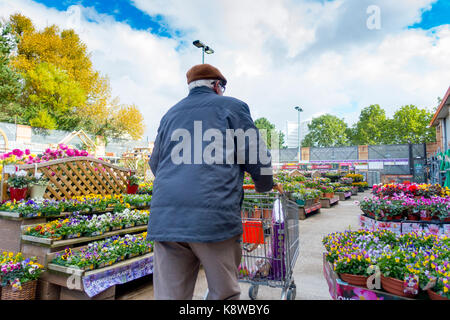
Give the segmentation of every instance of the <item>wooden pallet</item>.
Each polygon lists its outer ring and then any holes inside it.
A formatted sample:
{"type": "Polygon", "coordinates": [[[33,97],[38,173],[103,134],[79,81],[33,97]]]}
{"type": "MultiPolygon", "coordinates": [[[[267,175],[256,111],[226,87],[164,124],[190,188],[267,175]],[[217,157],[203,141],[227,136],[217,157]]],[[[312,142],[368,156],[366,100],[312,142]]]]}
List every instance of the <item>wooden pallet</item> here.
{"type": "Polygon", "coordinates": [[[299,207],[299,218],[300,220],[304,220],[309,216],[316,213],[319,213],[322,206],[320,202],[319,202],[310,206],[304,207],[299,207]]]}
{"type": "Polygon", "coordinates": [[[324,198],[320,199],[320,202],[322,206],[322,208],[330,208],[335,205],[337,205],[339,201],[339,198],[340,197],[336,196],[332,198],[324,198]]]}
{"type": "Polygon", "coordinates": [[[340,201],[344,201],[350,198],[351,198],[352,194],[352,192],[350,191],[348,192],[337,192],[336,195],[338,195],[340,201]]]}

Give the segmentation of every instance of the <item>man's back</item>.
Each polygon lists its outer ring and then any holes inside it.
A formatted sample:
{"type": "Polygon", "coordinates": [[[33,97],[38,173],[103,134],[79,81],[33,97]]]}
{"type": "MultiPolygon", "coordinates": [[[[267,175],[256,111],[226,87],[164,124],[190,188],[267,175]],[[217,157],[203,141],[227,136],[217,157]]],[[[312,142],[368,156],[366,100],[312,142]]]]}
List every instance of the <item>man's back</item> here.
{"type": "Polygon", "coordinates": [[[217,95],[212,89],[205,87],[197,87],[192,90],[188,96],[170,109],[162,119],[150,164],[155,175],[154,188],[149,225],[149,238],[158,241],[197,242],[213,242],[225,240],[242,233],[240,206],[243,194],[242,184],[245,166],[236,163],[235,149],[232,144],[231,153],[227,153],[227,130],[234,129],[255,129],[248,107],[244,102],[236,99],[217,95]]]}

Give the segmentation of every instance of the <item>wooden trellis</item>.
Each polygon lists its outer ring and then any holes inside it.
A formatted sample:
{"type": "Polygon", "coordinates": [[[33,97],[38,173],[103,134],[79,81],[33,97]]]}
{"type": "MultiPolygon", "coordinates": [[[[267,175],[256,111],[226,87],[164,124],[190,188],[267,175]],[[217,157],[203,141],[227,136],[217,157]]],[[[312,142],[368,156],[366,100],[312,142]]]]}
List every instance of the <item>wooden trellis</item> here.
{"type": "Polygon", "coordinates": [[[43,173],[54,186],[48,185],[44,198],[59,200],[76,196],[92,194],[99,194],[104,195],[126,193],[127,187],[127,178],[131,175],[135,175],[135,170],[116,166],[101,160],[90,157],[73,157],[69,158],[65,158],[32,165],[22,165],[18,166],[18,170],[24,170],[33,173],[38,172],[43,173]]]}

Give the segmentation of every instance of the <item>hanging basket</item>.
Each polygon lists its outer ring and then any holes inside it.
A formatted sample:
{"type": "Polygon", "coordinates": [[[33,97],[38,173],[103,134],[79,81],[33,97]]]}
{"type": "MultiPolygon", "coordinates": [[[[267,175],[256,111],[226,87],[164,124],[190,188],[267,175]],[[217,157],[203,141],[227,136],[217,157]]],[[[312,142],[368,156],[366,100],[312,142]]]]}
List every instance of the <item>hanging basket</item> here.
{"type": "Polygon", "coordinates": [[[3,287],[1,291],[1,300],[35,300],[36,292],[37,280],[32,280],[34,281],[29,281],[23,284],[22,285],[22,290],[13,290],[12,286],[10,285],[6,287],[3,287]]]}

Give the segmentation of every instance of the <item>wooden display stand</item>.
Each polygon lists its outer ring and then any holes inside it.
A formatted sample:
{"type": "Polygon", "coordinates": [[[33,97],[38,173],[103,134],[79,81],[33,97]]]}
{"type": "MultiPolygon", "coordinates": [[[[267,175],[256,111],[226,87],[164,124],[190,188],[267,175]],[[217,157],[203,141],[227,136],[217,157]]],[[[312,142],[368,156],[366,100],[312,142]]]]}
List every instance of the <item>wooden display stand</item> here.
{"type": "MultiPolygon", "coordinates": [[[[31,172],[39,172],[44,174],[55,187],[48,186],[44,198],[58,200],[91,194],[100,194],[102,195],[126,193],[127,183],[127,176],[135,174],[135,170],[119,167],[98,159],[90,157],[70,157],[41,163],[33,165],[21,165],[17,166],[17,170],[23,170],[31,172]]],[[[65,214],[58,216],[30,218],[24,218],[15,212],[0,212],[0,250],[18,252],[22,250],[21,240],[21,228],[27,225],[41,223],[64,216],[65,214]]],[[[1,191],[1,200],[6,200],[6,180],[9,174],[4,174],[6,165],[2,172],[1,191]]],[[[8,167],[13,167],[14,172],[16,168],[13,164],[8,167]]]]}
{"type": "MultiPolygon", "coordinates": [[[[47,268],[47,272],[44,272],[41,277],[42,287],[47,286],[50,290],[38,290],[40,297],[61,300],[114,300],[115,298],[116,285],[111,286],[96,295],[91,297],[85,292],[85,289],[82,278],[102,274],[112,275],[116,271],[131,266],[132,264],[154,257],[152,252],[139,256],[116,263],[110,266],[88,271],[74,268],[61,266],[53,264],[48,264],[47,268]]],[[[50,262],[54,257],[56,253],[49,253],[47,258],[50,262]]]]}
{"type": "Polygon", "coordinates": [[[321,198],[320,201],[322,208],[330,208],[335,205],[337,205],[339,201],[339,197],[337,196],[336,196],[332,198],[321,198]]]}
{"type": "Polygon", "coordinates": [[[316,203],[315,203],[310,206],[299,207],[299,220],[304,220],[309,216],[316,213],[320,213],[321,204],[322,203],[318,202],[316,203]]]}

